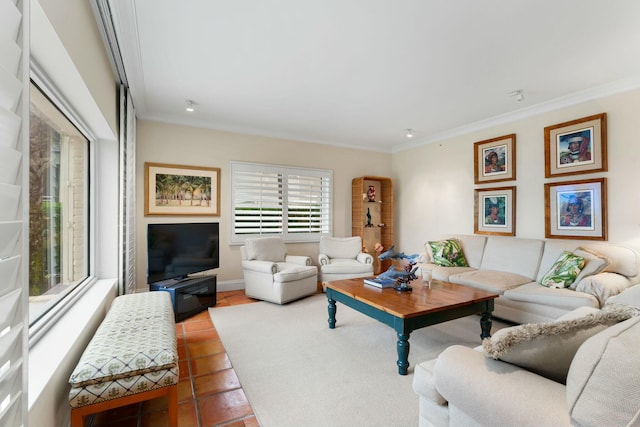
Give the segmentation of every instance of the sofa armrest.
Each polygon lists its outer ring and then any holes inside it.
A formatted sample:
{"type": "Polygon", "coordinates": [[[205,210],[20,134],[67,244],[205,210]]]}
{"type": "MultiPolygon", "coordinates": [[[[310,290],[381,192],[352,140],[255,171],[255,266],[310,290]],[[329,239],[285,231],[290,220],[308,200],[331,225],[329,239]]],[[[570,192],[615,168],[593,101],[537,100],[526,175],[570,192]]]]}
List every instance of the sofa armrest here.
{"type": "Polygon", "coordinates": [[[373,258],[370,254],[362,252],[357,255],[356,260],[364,264],[373,264],[373,258]]]}
{"type": "Polygon", "coordinates": [[[244,270],[248,270],[257,272],[274,274],[278,272],[278,265],[275,263],[269,261],[253,260],[250,261],[244,260],[242,262],[242,266],[244,270]]]}
{"type": "Polygon", "coordinates": [[[311,265],[311,258],[307,256],[286,255],[285,260],[286,263],[291,263],[300,265],[309,266],[311,265]]]}
{"type": "Polygon", "coordinates": [[[601,308],[605,304],[606,300],[610,297],[618,294],[632,286],[631,281],[626,277],[617,273],[603,272],[591,276],[587,276],[578,283],[575,290],[579,292],[587,293],[596,297],[600,303],[601,308]]]}
{"type": "Polygon", "coordinates": [[[329,255],[323,254],[322,253],[318,255],[318,259],[319,265],[328,265],[330,262],[330,258],[327,256],[329,255]]]}
{"type": "Polygon", "coordinates": [[[449,346],[439,355],[434,368],[434,378],[437,391],[449,402],[449,408],[453,406],[482,425],[541,426],[539,425],[570,426],[570,421],[565,386],[511,364],[488,358],[482,353],[460,345],[449,346]]]}

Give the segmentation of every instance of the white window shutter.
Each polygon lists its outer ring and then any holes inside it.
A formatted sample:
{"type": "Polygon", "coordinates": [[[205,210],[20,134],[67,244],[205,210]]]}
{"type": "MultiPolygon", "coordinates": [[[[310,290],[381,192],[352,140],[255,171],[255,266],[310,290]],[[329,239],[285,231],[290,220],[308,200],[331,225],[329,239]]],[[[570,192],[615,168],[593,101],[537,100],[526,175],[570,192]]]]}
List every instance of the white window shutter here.
{"type": "Polygon", "coordinates": [[[28,207],[24,205],[28,190],[28,78],[28,20],[22,20],[28,13],[28,2],[23,0],[0,0],[0,172],[0,241],[0,317],[0,425],[10,427],[27,426],[27,402],[26,397],[27,377],[26,370],[28,331],[28,279],[25,259],[28,252],[27,231],[27,221],[28,207]]]}

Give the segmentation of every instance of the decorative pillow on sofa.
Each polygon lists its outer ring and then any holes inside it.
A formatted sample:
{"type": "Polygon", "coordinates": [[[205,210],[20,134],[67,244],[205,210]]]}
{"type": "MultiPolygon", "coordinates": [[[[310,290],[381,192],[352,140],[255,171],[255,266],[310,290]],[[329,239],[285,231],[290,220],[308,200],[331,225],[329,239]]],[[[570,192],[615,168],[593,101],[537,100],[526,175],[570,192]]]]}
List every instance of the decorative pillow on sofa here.
{"type": "Polygon", "coordinates": [[[449,240],[435,241],[429,241],[428,243],[431,248],[433,256],[433,263],[440,266],[449,267],[467,267],[468,265],[463,252],[460,242],[456,239],[447,239],[449,240]]]}
{"type": "Polygon", "coordinates": [[[541,284],[544,286],[554,288],[565,288],[570,286],[575,280],[583,268],[585,263],[585,259],[568,251],[564,251],[548,272],[542,277],[541,284]]]}
{"type": "Polygon", "coordinates": [[[516,365],[558,382],[565,383],[570,365],[576,352],[583,342],[592,336],[612,325],[630,318],[634,314],[632,309],[618,305],[605,308],[597,312],[575,317],[571,312],[553,322],[534,324],[525,324],[502,329],[497,332],[492,337],[484,339],[482,345],[486,356],[516,365]]]}
{"type": "Polygon", "coordinates": [[[596,252],[584,247],[578,247],[573,253],[574,255],[585,258],[585,264],[581,271],[574,281],[570,286],[571,289],[575,289],[579,282],[586,277],[597,274],[604,270],[610,263],[608,258],[596,252]]]}

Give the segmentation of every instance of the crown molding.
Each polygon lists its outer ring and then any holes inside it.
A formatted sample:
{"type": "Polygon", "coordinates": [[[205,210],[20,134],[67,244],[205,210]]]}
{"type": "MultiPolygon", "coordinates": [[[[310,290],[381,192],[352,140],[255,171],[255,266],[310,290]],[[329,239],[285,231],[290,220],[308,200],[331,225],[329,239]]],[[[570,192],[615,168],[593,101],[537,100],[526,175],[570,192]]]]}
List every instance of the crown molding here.
{"type": "Polygon", "coordinates": [[[455,128],[430,135],[408,143],[403,143],[393,147],[392,153],[404,151],[437,142],[508,123],[576,105],[593,100],[633,90],[640,88],[640,74],[627,78],[560,97],[511,112],[475,122],[455,128]]]}

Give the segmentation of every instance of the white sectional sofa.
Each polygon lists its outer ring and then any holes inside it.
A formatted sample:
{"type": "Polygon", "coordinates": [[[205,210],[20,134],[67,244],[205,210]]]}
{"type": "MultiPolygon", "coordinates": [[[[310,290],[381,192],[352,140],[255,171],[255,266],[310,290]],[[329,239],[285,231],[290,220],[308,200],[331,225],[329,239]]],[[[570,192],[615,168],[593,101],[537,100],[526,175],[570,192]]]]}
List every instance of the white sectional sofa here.
{"type": "MultiPolygon", "coordinates": [[[[459,241],[468,265],[467,267],[445,267],[434,264],[432,251],[427,241],[420,267],[431,269],[434,278],[496,292],[501,296],[495,300],[494,316],[517,323],[549,322],[579,307],[601,308],[608,298],[640,282],[640,256],[637,251],[621,246],[598,242],[574,240],[548,240],[495,236],[467,235],[450,235],[436,240],[455,239],[459,241]],[[538,283],[565,250],[574,251],[579,248],[599,254],[607,260],[607,264],[602,271],[583,277],[579,276],[571,288],[552,288],[543,286],[538,283]]],[[[588,270],[588,259],[583,272],[588,270]]]]}
{"type": "Polygon", "coordinates": [[[419,396],[419,427],[472,426],[501,427],[576,426],[587,427],[640,425],[640,358],[635,354],[640,345],[640,285],[636,285],[609,299],[602,310],[588,307],[578,308],[549,323],[519,325],[499,330],[480,347],[474,349],[459,345],[450,346],[435,359],[419,363],[414,370],[413,389],[419,396]],[[496,358],[492,351],[499,347],[506,352],[496,358]]]}

